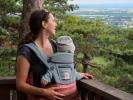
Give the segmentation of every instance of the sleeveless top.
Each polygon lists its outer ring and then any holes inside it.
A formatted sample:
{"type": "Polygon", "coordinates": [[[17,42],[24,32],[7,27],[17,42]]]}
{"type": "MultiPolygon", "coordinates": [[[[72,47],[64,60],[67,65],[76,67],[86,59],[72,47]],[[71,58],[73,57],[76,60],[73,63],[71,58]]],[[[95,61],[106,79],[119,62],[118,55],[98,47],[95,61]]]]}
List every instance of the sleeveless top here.
{"type": "MultiPolygon", "coordinates": [[[[44,75],[47,71],[48,69],[43,63],[36,55],[32,50],[24,45],[23,45],[19,47],[17,53],[17,57],[19,55],[23,55],[28,61],[30,64],[29,76],[28,77],[27,82],[32,84],[33,85],[37,87],[41,87],[41,82],[40,84],[42,75],[44,75]]],[[[57,50],[56,43],[52,40],[50,42],[52,46],[54,54],[57,50]]]]}

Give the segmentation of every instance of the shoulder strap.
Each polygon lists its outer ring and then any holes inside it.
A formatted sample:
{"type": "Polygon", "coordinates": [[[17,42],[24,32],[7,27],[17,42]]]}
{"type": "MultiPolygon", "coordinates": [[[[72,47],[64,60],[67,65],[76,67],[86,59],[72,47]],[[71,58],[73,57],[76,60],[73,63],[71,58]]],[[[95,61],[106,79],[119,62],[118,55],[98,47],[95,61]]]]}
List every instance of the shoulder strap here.
{"type": "Polygon", "coordinates": [[[38,49],[34,43],[29,43],[27,44],[23,44],[26,46],[30,48],[36,55],[44,64],[45,65],[49,68],[50,68],[50,66],[47,61],[48,60],[47,56],[38,49]]]}
{"type": "Polygon", "coordinates": [[[50,42],[52,46],[54,53],[57,52],[57,45],[55,40],[51,39],[50,42]]]}

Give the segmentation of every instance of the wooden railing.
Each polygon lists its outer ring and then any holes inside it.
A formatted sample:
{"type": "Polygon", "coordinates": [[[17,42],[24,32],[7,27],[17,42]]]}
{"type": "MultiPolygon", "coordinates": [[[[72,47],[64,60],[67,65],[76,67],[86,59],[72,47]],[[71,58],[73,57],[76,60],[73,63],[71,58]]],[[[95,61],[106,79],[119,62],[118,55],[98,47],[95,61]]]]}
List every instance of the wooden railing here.
{"type": "Polygon", "coordinates": [[[77,81],[78,88],[81,93],[81,96],[82,100],[133,100],[133,95],[117,89],[104,84],[98,81],[94,80],[82,80],[78,82],[77,81]]]}
{"type": "MultiPolygon", "coordinates": [[[[101,83],[95,80],[82,80],[78,82],[77,81],[77,85],[79,90],[80,91],[82,100],[133,100],[133,95],[117,89],[101,83]]],[[[20,93],[19,95],[18,97],[18,92],[16,92],[16,84],[15,79],[16,81],[15,77],[0,77],[0,100],[24,100],[22,96],[20,98],[20,93]]]]}
{"type": "Polygon", "coordinates": [[[15,86],[16,81],[15,77],[0,77],[0,100],[14,100],[12,99],[16,97],[12,95],[15,94],[13,93],[17,91],[15,91],[16,89],[16,84],[15,86]]]}

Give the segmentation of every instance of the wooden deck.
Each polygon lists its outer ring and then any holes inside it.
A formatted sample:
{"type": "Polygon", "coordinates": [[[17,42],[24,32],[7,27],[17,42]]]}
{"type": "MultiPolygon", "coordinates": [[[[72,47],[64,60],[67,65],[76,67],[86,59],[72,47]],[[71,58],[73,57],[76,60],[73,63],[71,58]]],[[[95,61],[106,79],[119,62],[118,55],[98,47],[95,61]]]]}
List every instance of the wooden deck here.
{"type": "MultiPolygon", "coordinates": [[[[95,80],[82,80],[78,82],[77,81],[77,85],[81,95],[82,99],[83,100],[133,100],[133,95],[117,89],[104,84],[95,80]]],[[[16,81],[15,77],[0,77],[0,100],[25,100],[22,98],[24,97],[19,94],[21,93],[16,92],[16,81]]]]}

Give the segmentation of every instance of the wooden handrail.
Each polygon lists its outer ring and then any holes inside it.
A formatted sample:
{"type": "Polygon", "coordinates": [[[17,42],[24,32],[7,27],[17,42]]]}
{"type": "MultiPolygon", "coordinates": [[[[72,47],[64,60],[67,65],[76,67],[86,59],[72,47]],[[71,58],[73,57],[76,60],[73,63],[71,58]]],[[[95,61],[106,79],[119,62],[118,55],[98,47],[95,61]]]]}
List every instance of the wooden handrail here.
{"type": "Polygon", "coordinates": [[[14,77],[0,77],[0,99],[3,100],[10,100],[11,96],[11,92],[12,90],[16,90],[16,84],[15,86],[16,82],[16,78],[14,77]]]}
{"type": "Polygon", "coordinates": [[[89,80],[82,80],[78,82],[77,83],[78,87],[81,92],[81,94],[82,100],[133,100],[133,95],[120,90],[110,86],[104,84],[96,80],[91,80],[91,79],[89,80]]]}
{"type": "MultiPolygon", "coordinates": [[[[102,83],[98,81],[94,80],[81,80],[77,82],[77,84],[79,91],[80,91],[82,100],[133,100],[133,95],[120,90],[109,86],[102,83]]],[[[16,99],[11,99],[12,97],[11,98],[11,93],[12,91],[16,91],[16,78],[14,77],[0,77],[0,99],[3,100],[23,100],[25,99],[21,99],[24,97],[20,97],[16,99]]]]}
{"type": "Polygon", "coordinates": [[[0,77],[0,86],[4,84],[7,85],[14,85],[16,82],[16,77],[15,76],[13,77],[0,77]]]}

